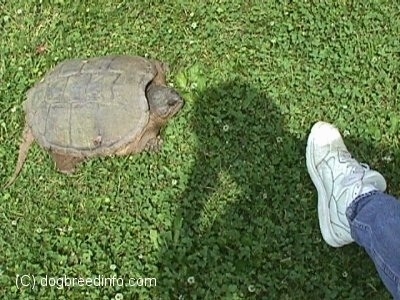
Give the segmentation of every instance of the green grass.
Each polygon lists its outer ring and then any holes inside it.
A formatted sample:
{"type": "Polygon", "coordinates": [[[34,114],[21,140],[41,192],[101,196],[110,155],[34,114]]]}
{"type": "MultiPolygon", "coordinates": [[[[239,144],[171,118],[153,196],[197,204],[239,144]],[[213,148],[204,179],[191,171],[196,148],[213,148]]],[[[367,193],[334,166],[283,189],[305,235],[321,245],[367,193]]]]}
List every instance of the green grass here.
{"type": "Polygon", "coordinates": [[[346,134],[346,141],[357,158],[368,162],[388,179],[390,193],[400,193],[399,118],[400,19],[397,1],[204,1],[74,1],[62,0],[44,1],[0,0],[0,178],[5,182],[15,165],[24,116],[22,105],[27,90],[58,62],[68,58],[96,56],[117,53],[144,55],[166,61],[171,65],[170,80],[187,100],[184,109],[164,130],[165,146],[159,154],[143,154],[131,157],[94,159],[83,164],[76,174],[68,176],[57,173],[49,156],[36,145],[31,150],[26,164],[16,183],[9,190],[0,190],[0,299],[122,299],[267,299],[391,299],[366,253],[356,245],[333,250],[323,242],[319,231],[316,210],[316,194],[306,171],[304,153],[307,135],[313,123],[318,120],[332,121],[346,134]],[[124,277],[156,277],[158,287],[72,287],[61,289],[53,287],[16,288],[16,274],[59,277],[90,277],[98,275],[124,277]],[[37,53],[38,46],[45,46],[46,52],[37,53]]]}

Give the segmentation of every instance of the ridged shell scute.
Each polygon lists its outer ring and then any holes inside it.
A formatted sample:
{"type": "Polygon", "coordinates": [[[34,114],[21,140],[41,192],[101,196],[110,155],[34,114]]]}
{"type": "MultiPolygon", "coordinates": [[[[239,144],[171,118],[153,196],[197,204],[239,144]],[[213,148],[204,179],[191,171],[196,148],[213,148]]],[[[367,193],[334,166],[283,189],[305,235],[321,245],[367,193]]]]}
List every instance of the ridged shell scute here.
{"type": "Polygon", "coordinates": [[[38,142],[45,148],[71,154],[89,156],[111,154],[128,143],[134,141],[139,138],[149,121],[149,108],[145,93],[146,87],[156,75],[156,70],[153,62],[142,57],[128,56],[109,56],[96,58],[67,60],[59,64],[38,83],[28,91],[25,106],[27,121],[38,142]]]}

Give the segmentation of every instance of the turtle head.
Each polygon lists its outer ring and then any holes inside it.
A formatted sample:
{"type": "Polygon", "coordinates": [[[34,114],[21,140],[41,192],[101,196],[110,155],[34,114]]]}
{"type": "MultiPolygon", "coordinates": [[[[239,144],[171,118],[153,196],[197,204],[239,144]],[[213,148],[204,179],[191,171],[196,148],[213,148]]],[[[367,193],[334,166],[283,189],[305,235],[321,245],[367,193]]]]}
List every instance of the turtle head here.
{"type": "Polygon", "coordinates": [[[182,99],[178,93],[173,89],[169,87],[155,84],[151,84],[147,89],[146,94],[149,104],[150,112],[159,118],[166,120],[174,116],[182,107],[184,103],[182,99]]]}

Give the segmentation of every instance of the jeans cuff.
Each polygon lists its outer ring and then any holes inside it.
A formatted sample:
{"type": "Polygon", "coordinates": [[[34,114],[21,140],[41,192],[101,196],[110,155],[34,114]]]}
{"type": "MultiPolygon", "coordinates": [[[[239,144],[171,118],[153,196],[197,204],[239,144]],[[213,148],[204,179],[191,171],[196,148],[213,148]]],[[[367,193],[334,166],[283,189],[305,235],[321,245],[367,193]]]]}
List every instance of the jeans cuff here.
{"type": "Polygon", "coordinates": [[[350,204],[346,210],[346,216],[350,223],[353,220],[358,212],[357,210],[359,202],[362,200],[378,193],[382,193],[378,190],[374,190],[367,193],[362,194],[356,197],[350,204]]]}

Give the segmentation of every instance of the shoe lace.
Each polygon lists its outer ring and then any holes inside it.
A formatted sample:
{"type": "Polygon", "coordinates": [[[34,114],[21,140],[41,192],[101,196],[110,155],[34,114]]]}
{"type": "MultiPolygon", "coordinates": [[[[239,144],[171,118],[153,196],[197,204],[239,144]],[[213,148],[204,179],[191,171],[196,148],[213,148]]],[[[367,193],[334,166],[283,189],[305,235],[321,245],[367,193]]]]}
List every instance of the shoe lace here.
{"type": "Polygon", "coordinates": [[[366,171],[370,170],[370,169],[369,165],[364,163],[359,163],[356,159],[352,158],[350,153],[346,151],[340,151],[339,154],[339,158],[341,162],[346,163],[347,174],[343,179],[342,184],[345,186],[350,186],[360,181],[362,181],[365,175],[366,171]]]}

